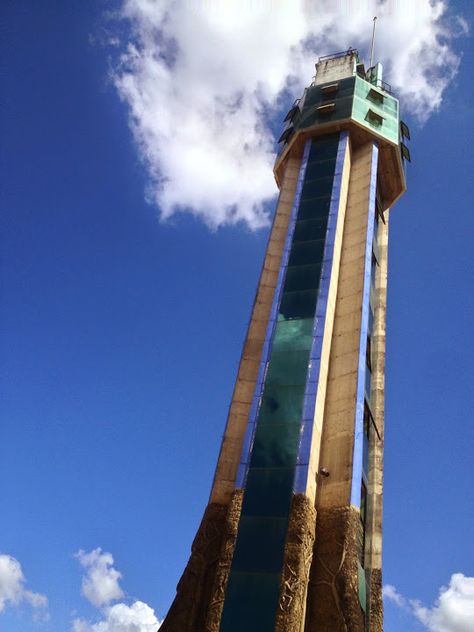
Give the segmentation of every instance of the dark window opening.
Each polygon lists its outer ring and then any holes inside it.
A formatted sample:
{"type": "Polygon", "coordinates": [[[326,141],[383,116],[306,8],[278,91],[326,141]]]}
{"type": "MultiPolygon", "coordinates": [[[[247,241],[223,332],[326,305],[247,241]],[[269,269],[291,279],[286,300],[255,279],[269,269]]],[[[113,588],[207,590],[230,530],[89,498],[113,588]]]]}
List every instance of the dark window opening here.
{"type": "Polygon", "coordinates": [[[325,115],[333,112],[336,108],[336,104],[333,102],[331,103],[325,104],[317,107],[317,113],[321,115],[325,115]]]}
{"type": "Polygon", "coordinates": [[[374,89],[375,88],[371,88],[368,93],[367,97],[378,104],[383,104],[384,100],[384,95],[380,92],[379,91],[374,89]]]}
{"type": "Polygon", "coordinates": [[[367,113],[367,120],[379,126],[383,124],[384,119],[385,118],[373,110],[369,109],[367,113]]]}
{"type": "Polygon", "coordinates": [[[321,90],[323,94],[331,94],[338,91],[339,87],[338,83],[334,83],[332,84],[326,85],[321,87],[321,90]]]}
{"type": "Polygon", "coordinates": [[[376,271],[376,270],[378,263],[376,258],[373,252],[372,251],[371,262],[371,281],[373,285],[375,285],[376,271]]]}
{"type": "Polygon", "coordinates": [[[370,335],[367,336],[366,355],[366,364],[370,371],[371,369],[372,371],[371,351],[371,339],[370,335]]]}
{"type": "Polygon", "coordinates": [[[365,528],[366,523],[367,513],[367,488],[364,482],[362,482],[361,487],[361,491],[360,514],[360,519],[365,528]]]}
{"type": "Polygon", "coordinates": [[[369,335],[372,335],[373,331],[374,321],[374,313],[371,305],[369,305],[369,310],[368,327],[368,331],[369,335]]]}

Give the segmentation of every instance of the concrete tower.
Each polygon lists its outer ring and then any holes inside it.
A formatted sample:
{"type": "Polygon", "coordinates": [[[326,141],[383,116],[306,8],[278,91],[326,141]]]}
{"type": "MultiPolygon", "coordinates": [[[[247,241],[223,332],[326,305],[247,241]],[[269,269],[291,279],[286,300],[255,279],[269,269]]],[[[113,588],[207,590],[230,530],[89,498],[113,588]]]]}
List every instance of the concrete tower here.
{"type": "Polygon", "coordinates": [[[384,427],[384,375],[388,231],[389,209],[405,191],[404,160],[410,157],[403,138],[409,138],[409,130],[399,119],[399,103],[383,80],[380,63],[366,71],[355,49],[318,59],[315,79],[287,114],[274,171],[280,194],[239,369],[210,498],[173,603],[160,632],[382,632],[381,563],[382,479],[384,427]]]}

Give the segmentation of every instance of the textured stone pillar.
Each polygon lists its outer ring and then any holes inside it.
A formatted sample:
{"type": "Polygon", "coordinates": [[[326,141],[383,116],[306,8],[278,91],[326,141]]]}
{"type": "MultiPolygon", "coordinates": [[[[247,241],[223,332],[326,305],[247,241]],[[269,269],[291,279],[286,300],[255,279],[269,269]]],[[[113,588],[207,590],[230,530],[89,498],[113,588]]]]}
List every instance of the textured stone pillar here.
{"type": "Polygon", "coordinates": [[[365,632],[365,621],[358,597],[358,552],[360,548],[360,518],[359,511],[350,507],[320,509],[317,514],[316,537],[308,593],[305,632],[365,632]]]}
{"type": "Polygon", "coordinates": [[[382,513],[383,483],[384,421],[384,388],[386,329],[387,287],[388,253],[389,211],[385,211],[384,215],[385,223],[379,220],[378,237],[378,265],[376,269],[375,284],[375,300],[374,329],[372,337],[372,392],[371,396],[372,408],[376,430],[372,435],[369,474],[369,498],[367,515],[368,521],[366,552],[366,566],[369,570],[370,582],[370,593],[369,604],[371,632],[383,632],[382,567],[382,513]]]}

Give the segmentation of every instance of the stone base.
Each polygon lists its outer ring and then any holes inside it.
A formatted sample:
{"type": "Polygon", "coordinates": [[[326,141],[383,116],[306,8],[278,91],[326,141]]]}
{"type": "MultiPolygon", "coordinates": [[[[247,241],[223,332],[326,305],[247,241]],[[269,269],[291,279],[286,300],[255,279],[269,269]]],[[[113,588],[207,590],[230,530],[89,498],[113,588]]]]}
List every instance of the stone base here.
{"type": "Polygon", "coordinates": [[[379,569],[371,569],[370,612],[370,632],[383,632],[383,610],[382,587],[382,571],[379,569]]]}
{"type": "Polygon", "coordinates": [[[296,494],[292,498],[284,557],[283,575],[281,585],[279,605],[276,616],[275,632],[301,632],[302,626],[302,621],[304,621],[309,574],[313,552],[316,517],[316,512],[310,500],[303,494],[296,494]]]}
{"type": "Polygon", "coordinates": [[[242,492],[238,490],[234,493],[229,506],[210,502],[206,509],[192,546],[190,558],[177,587],[177,594],[165,619],[160,628],[160,632],[218,632],[227,582],[235,543],[242,502],[242,492]]]}
{"type": "Polygon", "coordinates": [[[359,602],[358,589],[358,558],[360,530],[360,519],[358,510],[348,507],[329,509],[322,509],[317,512],[316,537],[308,591],[305,632],[365,632],[365,617],[359,602]]]}

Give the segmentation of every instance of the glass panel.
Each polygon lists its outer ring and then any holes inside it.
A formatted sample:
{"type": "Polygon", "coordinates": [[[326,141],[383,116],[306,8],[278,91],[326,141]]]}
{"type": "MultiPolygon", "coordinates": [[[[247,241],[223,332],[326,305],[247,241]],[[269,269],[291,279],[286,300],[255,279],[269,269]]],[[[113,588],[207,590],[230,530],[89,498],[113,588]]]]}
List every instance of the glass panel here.
{"type": "Polygon", "coordinates": [[[320,178],[313,180],[305,180],[301,195],[301,200],[309,199],[314,198],[325,196],[330,196],[332,191],[333,177],[328,177],[324,178],[320,178]]]}
{"type": "MultiPolygon", "coordinates": [[[[327,160],[335,157],[337,152],[339,140],[339,134],[333,134],[313,140],[311,148],[308,162],[327,160]]],[[[321,99],[321,92],[319,92],[319,99],[321,99]]],[[[322,98],[326,101],[326,96],[322,98]]]]}
{"type": "Polygon", "coordinates": [[[368,481],[369,454],[369,441],[367,436],[364,432],[363,441],[363,474],[368,481]]]}
{"type": "Polygon", "coordinates": [[[317,218],[327,218],[330,210],[330,196],[325,196],[325,197],[302,201],[299,206],[297,220],[303,220],[317,218]]]}
{"type": "Polygon", "coordinates": [[[282,423],[295,423],[300,424],[301,420],[304,392],[304,386],[278,386],[266,385],[264,391],[262,401],[259,412],[258,421],[264,423],[269,423],[273,422],[282,423]]]}
{"type": "Polygon", "coordinates": [[[366,365],[365,370],[365,394],[369,402],[371,402],[371,372],[370,370],[366,365]]]}
{"type": "Polygon", "coordinates": [[[377,261],[373,253],[372,252],[371,263],[371,281],[373,285],[375,284],[376,270],[377,265],[377,261]]]}
{"type": "Polygon", "coordinates": [[[309,290],[307,291],[292,292],[284,293],[283,295],[280,307],[279,318],[292,319],[296,318],[300,319],[314,317],[316,302],[317,290],[309,290]]]}
{"type": "Polygon", "coordinates": [[[284,292],[298,291],[318,288],[321,274],[321,266],[320,264],[288,267],[284,287],[284,292]]]}
{"type": "Polygon", "coordinates": [[[294,467],[284,468],[255,468],[251,466],[248,472],[245,495],[243,500],[242,515],[249,516],[273,516],[284,517],[288,515],[291,499],[291,495],[294,477],[294,467]]]}
{"type": "Polygon", "coordinates": [[[362,481],[361,488],[361,496],[360,513],[360,517],[361,521],[365,526],[366,519],[367,497],[367,490],[366,486],[362,481]]]}
{"type": "Polygon", "coordinates": [[[315,161],[308,163],[305,175],[305,178],[309,180],[315,179],[319,177],[333,177],[335,172],[335,166],[336,162],[335,157],[330,160],[319,161],[315,161]]]}
{"type": "Polygon", "coordinates": [[[367,590],[366,579],[364,570],[360,564],[358,564],[358,590],[359,602],[364,613],[366,612],[367,604],[367,590]]]}
{"type": "Polygon", "coordinates": [[[300,428],[298,424],[260,424],[257,428],[252,453],[251,466],[256,467],[293,467],[296,462],[300,436],[300,428]]]}
{"type": "Polygon", "coordinates": [[[306,319],[282,320],[278,321],[276,326],[272,349],[276,352],[290,350],[310,349],[312,344],[313,318],[306,319]]]}
{"type": "Polygon", "coordinates": [[[262,632],[274,629],[276,612],[280,589],[280,573],[266,574],[241,573],[232,571],[230,575],[226,591],[226,597],[220,629],[220,632],[262,632]]]}
{"type": "Polygon", "coordinates": [[[373,331],[374,319],[374,315],[371,304],[370,306],[369,304],[369,310],[368,327],[368,331],[369,335],[371,335],[373,331]]]}
{"type": "Polygon", "coordinates": [[[323,217],[310,220],[297,221],[295,227],[293,238],[293,243],[323,239],[325,238],[327,229],[328,216],[323,217]]]}
{"type": "Polygon", "coordinates": [[[288,386],[293,385],[305,385],[309,359],[309,352],[306,350],[288,350],[284,352],[277,352],[272,350],[269,361],[265,384],[280,385],[288,386]]]}
{"type": "Polygon", "coordinates": [[[366,365],[367,367],[371,372],[372,368],[372,344],[370,335],[367,335],[366,346],[366,365]]]}
{"type": "Polygon", "coordinates": [[[369,468],[369,455],[372,427],[373,422],[371,413],[368,405],[366,401],[364,401],[364,405],[363,428],[364,432],[363,439],[363,471],[366,480],[368,480],[369,468]]]}
{"type": "Polygon", "coordinates": [[[293,244],[290,254],[288,263],[289,267],[297,265],[302,265],[316,263],[320,263],[323,257],[325,240],[323,239],[293,244]]]}
{"type": "Polygon", "coordinates": [[[276,573],[281,571],[287,524],[287,518],[257,517],[250,517],[242,515],[240,519],[238,535],[232,565],[232,571],[268,573],[276,573]]]}

